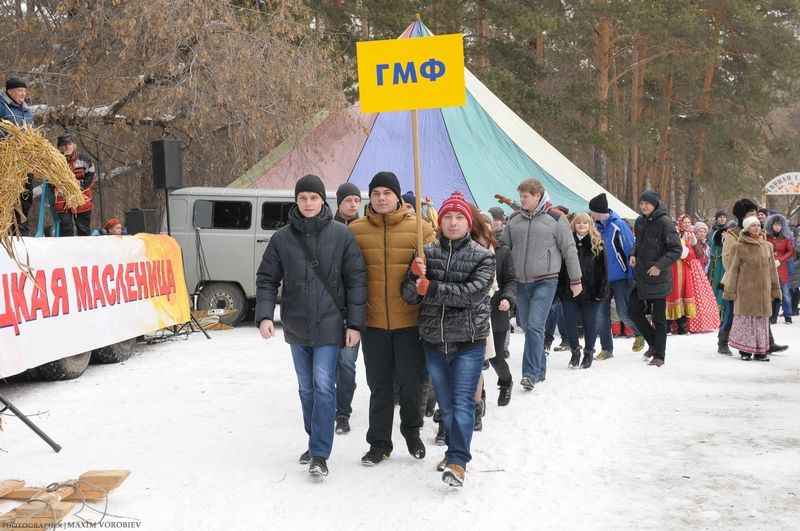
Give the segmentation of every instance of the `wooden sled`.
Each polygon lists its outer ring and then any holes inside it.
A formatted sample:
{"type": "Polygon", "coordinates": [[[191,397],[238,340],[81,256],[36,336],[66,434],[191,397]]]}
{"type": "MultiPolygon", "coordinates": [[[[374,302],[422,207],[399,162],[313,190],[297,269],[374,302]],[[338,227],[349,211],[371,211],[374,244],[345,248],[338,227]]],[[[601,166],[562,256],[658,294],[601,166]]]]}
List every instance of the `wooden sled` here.
{"type": "Polygon", "coordinates": [[[92,470],[83,474],[76,480],[69,480],[60,483],[61,487],[51,492],[44,488],[25,486],[24,481],[18,480],[0,480],[0,500],[21,500],[26,502],[4,514],[0,514],[0,530],[4,529],[19,528],[21,523],[27,528],[45,528],[63,520],[76,505],[71,502],[90,501],[102,501],[129,476],[130,470],[92,470]]]}

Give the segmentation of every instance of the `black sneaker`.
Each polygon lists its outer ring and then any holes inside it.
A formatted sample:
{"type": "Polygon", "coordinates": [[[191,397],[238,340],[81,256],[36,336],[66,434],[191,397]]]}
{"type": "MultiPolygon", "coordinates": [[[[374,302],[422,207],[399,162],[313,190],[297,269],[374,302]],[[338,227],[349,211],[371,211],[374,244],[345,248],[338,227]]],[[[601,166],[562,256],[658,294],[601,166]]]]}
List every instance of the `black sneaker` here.
{"type": "Polygon", "coordinates": [[[315,456],[311,458],[309,466],[309,473],[314,476],[319,476],[323,477],[328,475],[328,469],[326,461],[324,458],[315,456]]]}
{"type": "Polygon", "coordinates": [[[309,464],[310,460],[310,458],[309,451],[304,451],[299,458],[299,464],[304,465],[305,465],[309,464]]]}
{"type": "Polygon", "coordinates": [[[423,442],[419,436],[420,435],[411,435],[406,438],[407,447],[410,454],[416,459],[424,459],[426,455],[426,449],[423,442]]]}
{"type": "Polygon", "coordinates": [[[555,351],[563,351],[570,350],[570,347],[568,341],[564,340],[562,340],[560,344],[553,349],[555,351]]]}
{"type": "Polygon", "coordinates": [[[544,345],[544,354],[547,356],[549,356],[551,348],[551,342],[545,342],[544,345]]]}
{"type": "Polygon", "coordinates": [[[475,414],[473,431],[482,431],[482,416],[480,410],[480,406],[476,404],[475,410],[475,414]]]}
{"type": "Polygon", "coordinates": [[[349,419],[345,417],[340,417],[336,419],[335,432],[338,434],[345,434],[350,432],[351,428],[349,424],[349,419]]]}
{"type": "Polygon", "coordinates": [[[362,458],[361,461],[364,466],[376,466],[384,460],[389,459],[389,453],[383,450],[375,448],[371,448],[362,458]]]}
{"type": "Polygon", "coordinates": [[[514,384],[510,384],[506,386],[499,386],[498,406],[506,406],[509,404],[512,392],[512,385],[514,384]]]}
{"type": "Polygon", "coordinates": [[[524,376],[520,381],[520,385],[522,386],[524,390],[528,391],[532,391],[534,388],[535,384],[532,378],[530,378],[526,376],[524,376]]]}

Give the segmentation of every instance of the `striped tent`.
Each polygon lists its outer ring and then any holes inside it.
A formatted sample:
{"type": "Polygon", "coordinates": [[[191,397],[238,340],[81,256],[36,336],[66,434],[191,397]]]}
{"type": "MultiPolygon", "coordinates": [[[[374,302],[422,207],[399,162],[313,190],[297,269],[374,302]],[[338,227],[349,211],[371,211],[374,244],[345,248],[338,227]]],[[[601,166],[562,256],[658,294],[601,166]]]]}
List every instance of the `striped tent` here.
{"type": "MultiPolygon", "coordinates": [[[[465,106],[419,111],[422,193],[438,205],[455,190],[461,191],[483,209],[496,205],[495,193],[516,198],[516,187],[521,180],[533,177],[543,182],[553,204],[561,204],[573,211],[587,211],[589,199],[605,191],[611,208],[623,217],[634,218],[636,214],[594,181],[533,130],[465,68],[467,102],[465,106]]],[[[261,188],[292,188],[299,177],[310,172],[319,175],[329,189],[335,189],[348,180],[366,191],[373,175],[380,171],[390,171],[398,175],[403,191],[414,189],[411,125],[411,111],[362,114],[357,103],[339,113],[319,112],[299,136],[285,141],[230,186],[261,188]]],[[[400,38],[428,36],[432,33],[417,20],[407,28],[400,38]]]]}

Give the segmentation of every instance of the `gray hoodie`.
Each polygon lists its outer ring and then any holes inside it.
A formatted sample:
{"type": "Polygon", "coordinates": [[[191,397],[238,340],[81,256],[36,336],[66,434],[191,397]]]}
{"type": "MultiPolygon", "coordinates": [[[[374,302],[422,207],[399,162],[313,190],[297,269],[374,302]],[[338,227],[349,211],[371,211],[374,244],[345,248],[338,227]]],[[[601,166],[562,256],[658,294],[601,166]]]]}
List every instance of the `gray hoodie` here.
{"type": "Polygon", "coordinates": [[[532,215],[525,210],[521,210],[510,219],[503,232],[500,240],[510,247],[518,282],[529,283],[547,278],[557,278],[562,268],[562,260],[566,262],[568,276],[572,284],[581,284],[581,271],[574,239],[571,228],[566,216],[555,210],[540,210],[532,215]]]}

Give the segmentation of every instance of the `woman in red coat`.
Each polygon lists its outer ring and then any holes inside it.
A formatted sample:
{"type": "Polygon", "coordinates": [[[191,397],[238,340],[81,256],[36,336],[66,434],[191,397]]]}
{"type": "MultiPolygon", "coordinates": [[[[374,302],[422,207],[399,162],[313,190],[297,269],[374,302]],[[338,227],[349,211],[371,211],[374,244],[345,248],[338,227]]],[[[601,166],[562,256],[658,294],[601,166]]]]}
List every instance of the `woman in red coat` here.
{"type": "Polygon", "coordinates": [[[776,323],[781,305],[783,306],[783,313],[786,324],[792,324],[791,285],[789,279],[789,262],[794,259],[795,250],[786,220],[783,216],[776,214],[769,217],[764,224],[768,242],[772,244],[779,278],[782,295],[782,301],[773,301],[773,311],[770,320],[771,325],[776,323]]]}

